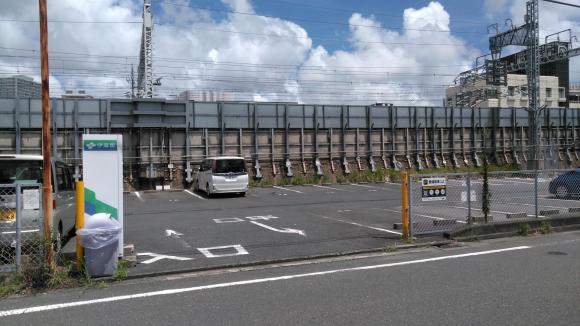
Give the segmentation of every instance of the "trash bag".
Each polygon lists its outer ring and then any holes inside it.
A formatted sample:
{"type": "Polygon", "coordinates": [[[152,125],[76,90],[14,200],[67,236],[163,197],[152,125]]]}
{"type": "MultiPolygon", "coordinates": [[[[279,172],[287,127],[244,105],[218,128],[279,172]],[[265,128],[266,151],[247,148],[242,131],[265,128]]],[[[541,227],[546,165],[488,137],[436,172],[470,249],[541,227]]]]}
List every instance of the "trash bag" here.
{"type": "Polygon", "coordinates": [[[83,228],[76,231],[80,238],[81,245],[86,248],[93,249],[99,249],[118,241],[118,237],[122,230],[121,224],[116,220],[111,218],[110,214],[102,213],[97,213],[88,218],[83,228]]]}

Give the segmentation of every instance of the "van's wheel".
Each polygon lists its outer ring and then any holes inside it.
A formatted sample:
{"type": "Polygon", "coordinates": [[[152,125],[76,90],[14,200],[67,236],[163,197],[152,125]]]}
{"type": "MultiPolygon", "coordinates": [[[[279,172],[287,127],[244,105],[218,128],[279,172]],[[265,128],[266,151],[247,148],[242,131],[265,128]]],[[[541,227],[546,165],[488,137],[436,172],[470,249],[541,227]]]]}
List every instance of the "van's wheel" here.
{"type": "Polygon", "coordinates": [[[567,198],[568,196],[568,190],[566,186],[562,185],[561,185],[556,188],[556,197],[559,198],[567,198]]]}

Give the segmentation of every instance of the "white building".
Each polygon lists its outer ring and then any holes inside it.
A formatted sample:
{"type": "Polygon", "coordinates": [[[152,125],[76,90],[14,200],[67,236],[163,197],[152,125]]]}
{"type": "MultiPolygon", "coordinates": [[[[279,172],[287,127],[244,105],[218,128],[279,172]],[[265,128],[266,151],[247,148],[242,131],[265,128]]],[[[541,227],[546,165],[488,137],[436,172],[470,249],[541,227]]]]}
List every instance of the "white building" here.
{"type": "MultiPolygon", "coordinates": [[[[507,86],[495,86],[487,85],[485,80],[478,80],[474,83],[468,83],[464,86],[458,85],[447,88],[445,104],[449,106],[499,107],[505,108],[514,107],[528,107],[527,75],[507,74],[507,86]]],[[[564,107],[567,100],[566,88],[560,87],[558,77],[552,76],[541,76],[540,81],[540,105],[546,105],[551,108],[564,107]]]]}
{"type": "Polygon", "coordinates": [[[234,99],[234,93],[214,90],[189,90],[181,92],[178,96],[178,100],[185,101],[190,101],[210,102],[233,101],[234,99]]]}

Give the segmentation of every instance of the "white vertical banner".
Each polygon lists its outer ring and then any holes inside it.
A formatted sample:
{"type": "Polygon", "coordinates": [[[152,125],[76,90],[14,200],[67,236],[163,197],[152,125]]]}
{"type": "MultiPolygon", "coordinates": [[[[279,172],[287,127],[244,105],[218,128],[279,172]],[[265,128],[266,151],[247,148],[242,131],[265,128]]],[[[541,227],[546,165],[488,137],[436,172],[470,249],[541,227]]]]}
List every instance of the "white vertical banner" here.
{"type": "MultiPolygon", "coordinates": [[[[117,220],[123,228],[123,181],[122,160],[122,135],[98,134],[85,134],[83,138],[83,176],[85,191],[85,224],[95,213],[105,213],[110,214],[112,218],[117,220]]],[[[121,231],[119,245],[119,257],[123,257],[123,229],[121,231]]]]}

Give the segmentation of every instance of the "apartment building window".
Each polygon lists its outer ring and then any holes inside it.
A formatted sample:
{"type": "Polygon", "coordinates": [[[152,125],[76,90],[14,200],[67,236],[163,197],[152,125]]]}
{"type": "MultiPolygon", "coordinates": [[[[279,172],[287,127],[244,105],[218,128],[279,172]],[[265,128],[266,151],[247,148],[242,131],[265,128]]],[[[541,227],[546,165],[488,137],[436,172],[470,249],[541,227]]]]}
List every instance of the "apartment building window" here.
{"type": "Polygon", "coordinates": [[[546,98],[551,98],[552,96],[552,88],[546,88],[546,98]]]}
{"type": "Polygon", "coordinates": [[[527,86],[521,86],[520,91],[521,89],[521,95],[523,96],[527,96],[527,86]]]}
{"type": "Polygon", "coordinates": [[[558,90],[559,98],[565,98],[565,89],[562,87],[561,86],[558,90]]]}
{"type": "Polygon", "coordinates": [[[508,86],[508,96],[514,96],[515,94],[515,87],[513,86],[508,86]]]}

